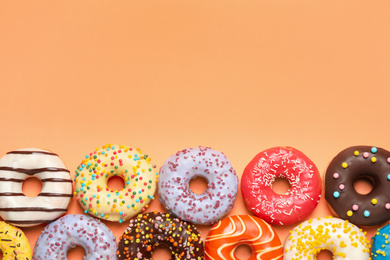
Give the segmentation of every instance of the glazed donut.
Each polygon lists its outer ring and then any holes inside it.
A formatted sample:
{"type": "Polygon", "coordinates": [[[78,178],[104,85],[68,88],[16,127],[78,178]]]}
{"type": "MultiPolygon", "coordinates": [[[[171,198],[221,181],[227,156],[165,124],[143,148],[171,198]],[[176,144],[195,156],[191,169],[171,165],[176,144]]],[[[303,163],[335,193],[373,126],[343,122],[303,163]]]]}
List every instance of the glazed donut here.
{"type": "Polygon", "coordinates": [[[390,246],[389,242],[390,234],[390,224],[388,224],[383,227],[378,229],[373,238],[372,239],[372,245],[371,258],[374,260],[385,260],[389,259],[390,253],[390,246]]]}
{"type": "Polygon", "coordinates": [[[133,149],[127,146],[108,144],[85,156],[86,157],[77,168],[75,178],[75,192],[76,198],[87,213],[99,218],[111,221],[116,221],[120,223],[136,215],[142,210],[148,207],[148,204],[154,197],[158,175],[155,171],[156,166],[151,164],[150,158],[139,149],[133,149]],[[123,190],[116,190],[110,189],[107,185],[108,180],[115,175],[123,178],[125,184],[123,190]]]}
{"type": "Polygon", "coordinates": [[[177,218],[172,217],[169,213],[150,212],[143,214],[139,214],[135,219],[131,219],[129,225],[120,239],[118,246],[117,259],[122,260],[153,260],[152,255],[155,248],[161,245],[168,247],[172,255],[172,259],[179,260],[183,259],[192,260],[199,260],[204,259],[204,247],[199,234],[195,226],[177,218]]]}
{"type": "Polygon", "coordinates": [[[241,186],[242,194],[246,205],[255,215],[272,224],[281,225],[288,225],[300,221],[309,215],[316,207],[320,199],[321,193],[321,177],[315,165],[308,157],[298,150],[291,147],[275,147],[266,150],[256,155],[246,167],[242,175],[241,186]],[[285,194],[278,194],[273,191],[272,185],[276,178],[284,178],[288,180],[290,187],[289,191],[285,194]]]}
{"type": "Polygon", "coordinates": [[[237,247],[244,244],[249,245],[252,250],[252,256],[248,259],[255,260],[267,260],[271,259],[276,260],[283,260],[283,248],[280,239],[271,226],[261,219],[254,216],[246,215],[232,215],[221,220],[211,228],[205,242],[205,260],[217,260],[221,259],[230,260],[240,259],[236,257],[235,251],[237,247]]]}
{"type": "Polygon", "coordinates": [[[354,224],[364,226],[371,226],[378,225],[390,219],[390,152],[383,149],[369,146],[354,146],[341,151],[330,163],[325,174],[325,197],[334,214],[338,215],[341,219],[347,219],[354,224]],[[354,184],[358,179],[366,178],[372,181],[373,189],[366,195],[358,193],[354,188],[354,184]]]}
{"type": "Polygon", "coordinates": [[[116,245],[116,239],[108,227],[99,220],[87,215],[76,214],[74,215],[66,215],[46,226],[38,238],[34,248],[33,260],[45,260],[50,259],[63,260],[67,260],[67,251],[79,245],[83,247],[86,254],[83,259],[88,260],[102,259],[109,260],[115,259],[117,246],[116,245]]]}
{"type": "Polygon", "coordinates": [[[338,260],[352,259],[357,260],[366,260],[370,259],[370,242],[366,237],[366,232],[364,232],[356,226],[347,221],[336,218],[328,217],[311,219],[302,223],[291,231],[284,245],[284,260],[312,260],[316,259],[316,255],[322,250],[330,250],[333,254],[333,259],[338,260]]]}
{"type": "Polygon", "coordinates": [[[190,148],[179,151],[168,159],[160,169],[158,187],[159,197],[160,201],[170,213],[184,220],[197,224],[213,224],[224,216],[233,208],[238,189],[238,178],[235,171],[230,162],[224,154],[206,147],[200,147],[196,148],[190,148]],[[208,186],[205,192],[201,194],[196,194],[191,191],[189,184],[192,179],[199,176],[204,178],[208,181],[208,186]]]}
{"type": "Polygon", "coordinates": [[[23,227],[38,225],[44,223],[48,223],[66,213],[68,205],[72,196],[72,180],[68,170],[60,159],[57,154],[45,150],[34,148],[22,149],[9,152],[0,159],[0,216],[6,221],[14,225],[23,227]],[[23,194],[22,187],[23,182],[30,176],[36,176],[42,183],[42,191],[35,197],[28,197],[23,194]]]}
{"type": "Polygon", "coordinates": [[[24,233],[20,229],[13,226],[2,221],[0,221],[0,250],[3,255],[3,260],[30,260],[32,256],[31,248],[27,238],[24,233]]]}

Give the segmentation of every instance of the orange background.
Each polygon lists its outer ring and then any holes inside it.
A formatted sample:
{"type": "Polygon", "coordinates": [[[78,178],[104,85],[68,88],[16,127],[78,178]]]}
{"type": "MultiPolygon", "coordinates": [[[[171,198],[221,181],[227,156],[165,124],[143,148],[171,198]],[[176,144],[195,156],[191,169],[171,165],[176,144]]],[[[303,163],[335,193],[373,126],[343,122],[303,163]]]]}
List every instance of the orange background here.
{"type": "MultiPolygon", "coordinates": [[[[341,150],[351,145],[366,144],[390,149],[389,129],[390,59],[390,1],[382,0],[263,0],[135,1],[131,0],[33,1],[0,1],[0,154],[23,147],[39,147],[58,153],[72,173],[85,154],[106,143],[116,143],[142,148],[159,168],[172,153],[187,147],[204,145],[226,153],[240,176],[246,164],[259,152],[274,146],[286,145],[295,147],[312,159],[323,175],[329,161],[341,150]]],[[[24,229],[33,247],[43,226],[24,229]]],[[[230,214],[248,214],[240,194],[230,214]]],[[[319,206],[310,216],[324,216],[330,213],[323,198],[319,206]]],[[[128,224],[112,224],[106,222],[118,238],[128,224]]],[[[283,241],[290,227],[274,227],[283,241]]],[[[68,213],[81,213],[81,207],[73,200],[68,213]]],[[[149,209],[163,209],[156,199],[149,209]]],[[[209,227],[199,227],[205,238],[209,227]]],[[[372,235],[374,228],[366,229],[372,235]]]]}

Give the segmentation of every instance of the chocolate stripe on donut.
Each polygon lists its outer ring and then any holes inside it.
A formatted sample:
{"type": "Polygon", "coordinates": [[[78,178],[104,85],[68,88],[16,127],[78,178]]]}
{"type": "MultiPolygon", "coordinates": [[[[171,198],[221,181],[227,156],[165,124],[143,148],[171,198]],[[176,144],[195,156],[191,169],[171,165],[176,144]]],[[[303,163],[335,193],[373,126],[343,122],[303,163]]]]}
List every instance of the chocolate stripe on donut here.
{"type": "Polygon", "coordinates": [[[50,152],[42,151],[9,151],[11,152],[7,152],[7,154],[22,154],[27,155],[36,154],[40,154],[56,156],[58,157],[58,154],[50,152]]]}
{"type": "Polygon", "coordinates": [[[0,181],[4,181],[15,182],[22,182],[25,180],[21,179],[7,178],[0,178],[0,181]]]}
{"type": "MultiPolygon", "coordinates": [[[[54,193],[41,193],[36,196],[54,197],[71,197],[74,195],[70,194],[54,193]]],[[[4,193],[0,193],[0,197],[3,196],[26,196],[22,193],[5,192],[4,193]]]]}
{"type": "Polygon", "coordinates": [[[37,212],[41,211],[48,212],[63,212],[67,211],[67,209],[61,208],[55,208],[49,209],[51,208],[35,207],[19,207],[17,208],[0,208],[0,211],[12,211],[17,212],[32,211],[37,212]]]}
{"type": "Polygon", "coordinates": [[[18,193],[8,192],[3,192],[5,193],[0,193],[0,196],[26,196],[22,193],[18,193]]]}
{"type": "MultiPolygon", "coordinates": [[[[54,178],[47,178],[43,179],[40,179],[41,182],[67,182],[72,183],[72,180],[68,179],[54,178]]],[[[22,182],[25,180],[23,179],[8,178],[4,178],[0,177],[0,181],[17,182],[22,182]]]]}
{"type": "Polygon", "coordinates": [[[42,182],[67,182],[72,183],[72,180],[70,179],[52,178],[44,178],[46,179],[41,179],[42,182]]]}
{"type": "Polygon", "coordinates": [[[41,193],[36,196],[39,196],[55,197],[73,197],[73,194],[69,194],[55,193],[41,193]]]}
{"type": "Polygon", "coordinates": [[[68,169],[62,168],[51,167],[43,168],[30,169],[20,168],[16,168],[4,166],[2,166],[1,168],[0,166],[0,170],[8,171],[12,171],[22,173],[29,175],[34,175],[38,173],[45,172],[70,172],[68,169]]]}

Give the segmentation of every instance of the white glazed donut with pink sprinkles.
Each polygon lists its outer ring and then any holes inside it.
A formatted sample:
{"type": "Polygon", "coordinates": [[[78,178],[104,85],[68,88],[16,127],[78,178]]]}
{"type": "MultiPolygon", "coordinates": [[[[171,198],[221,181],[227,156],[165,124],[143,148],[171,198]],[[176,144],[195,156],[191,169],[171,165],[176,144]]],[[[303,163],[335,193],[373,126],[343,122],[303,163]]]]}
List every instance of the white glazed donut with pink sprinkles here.
{"type": "Polygon", "coordinates": [[[158,184],[159,197],[160,201],[170,213],[184,220],[197,224],[213,224],[225,216],[233,207],[237,194],[239,181],[233,166],[224,154],[218,151],[205,147],[199,147],[195,148],[190,148],[179,151],[168,159],[160,169],[158,184]],[[192,179],[197,177],[202,177],[206,179],[208,184],[206,191],[201,194],[196,194],[190,189],[189,184],[192,179]]]}
{"type": "Polygon", "coordinates": [[[63,260],[67,260],[67,251],[79,245],[83,247],[85,251],[85,255],[83,259],[88,260],[96,260],[94,259],[109,260],[116,259],[116,252],[117,246],[115,237],[109,228],[99,220],[87,215],[77,214],[73,215],[67,215],[47,225],[40,235],[36,243],[34,250],[33,260],[45,260],[50,259],[63,260]]]}

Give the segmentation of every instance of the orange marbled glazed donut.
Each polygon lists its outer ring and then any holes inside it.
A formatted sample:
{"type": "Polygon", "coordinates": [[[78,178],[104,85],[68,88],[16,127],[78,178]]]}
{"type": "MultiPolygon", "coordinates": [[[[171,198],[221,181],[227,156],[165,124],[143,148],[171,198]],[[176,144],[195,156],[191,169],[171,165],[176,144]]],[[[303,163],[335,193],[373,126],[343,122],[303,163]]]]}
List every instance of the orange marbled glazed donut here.
{"type": "Polygon", "coordinates": [[[283,249],[281,241],[276,233],[270,225],[258,217],[247,215],[232,215],[221,220],[211,228],[205,242],[205,260],[234,260],[238,259],[235,252],[236,248],[241,245],[248,245],[252,250],[252,254],[250,260],[283,260],[283,249]]]}

